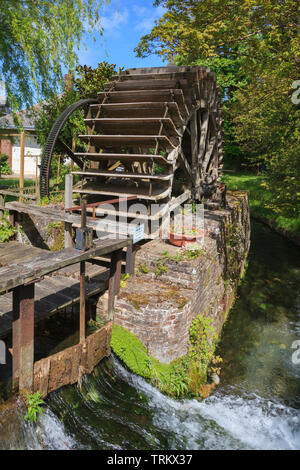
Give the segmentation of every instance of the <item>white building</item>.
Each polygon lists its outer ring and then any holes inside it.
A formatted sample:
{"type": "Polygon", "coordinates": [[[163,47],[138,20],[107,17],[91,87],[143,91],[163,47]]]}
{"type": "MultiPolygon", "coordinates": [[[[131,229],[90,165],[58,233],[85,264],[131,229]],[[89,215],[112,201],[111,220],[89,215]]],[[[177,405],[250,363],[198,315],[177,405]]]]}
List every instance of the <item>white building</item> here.
{"type": "MultiPolygon", "coordinates": [[[[19,176],[20,172],[21,154],[21,137],[20,132],[14,122],[13,115],[11,114],[6,114],[0,118],[0,152],[5,154],[8,156],[8,160],[13,176],[19,176]]],[[[25,178],[39,176],[39,167],[42,149],[37,142],[34,121],[27,114],[26,110],[18,113],[19,117],[21,120],[25,135],[24,170],[24,174],[25,178]]]]}

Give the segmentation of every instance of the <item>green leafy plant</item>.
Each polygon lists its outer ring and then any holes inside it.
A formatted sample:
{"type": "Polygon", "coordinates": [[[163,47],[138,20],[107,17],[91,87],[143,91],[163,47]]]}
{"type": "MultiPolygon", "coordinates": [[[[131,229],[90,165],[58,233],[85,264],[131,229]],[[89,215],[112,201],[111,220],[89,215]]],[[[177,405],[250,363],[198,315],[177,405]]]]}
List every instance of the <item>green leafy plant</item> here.
{"type": "Polygon", "coordinates": [[[2,242],[6,242],[13,238],[16,233],[16,228],[10,224],[10,222],[6,219],[5,218],[0,220],[0,241],[2,242]]]}
{"type": "Polygon", "coordinates": [[[27,413],[23,419],[28,420],[32,423],[36,423],[38,416],[43,414],[44,412],[42,406],[45,404],[43,398],[42,400],[43,395],[39,392],[31,393],[33,394],[26,393],[26,397],[27,413]]]}
{"type": "Polygon", "coordinates": [[[7,175],[11,174],[11,169],[8,163],[8,155],[4,153],[0,153],[0,175],[2,174],[7,175]]]}
{"type": "Polygon", "coordinates": [[[149,266],[145,263],[139,263],[138,267],[138,271],[142,273],[147,274],[151,271],[150,270],[149,266]]]}
{"type": "Polygon", "coordinates": [[[130,278],[130,274],[128,273],[121,275],[120,285],[122,288],[126,287],[127,283],[130,278]]]}

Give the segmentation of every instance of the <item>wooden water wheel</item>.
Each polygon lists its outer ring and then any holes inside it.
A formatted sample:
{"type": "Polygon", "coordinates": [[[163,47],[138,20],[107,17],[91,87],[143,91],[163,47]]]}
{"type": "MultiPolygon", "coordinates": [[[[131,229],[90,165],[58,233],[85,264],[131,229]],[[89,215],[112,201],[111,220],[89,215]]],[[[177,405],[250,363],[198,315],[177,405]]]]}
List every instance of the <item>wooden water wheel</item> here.
{"type": "MultiPolygon", "coordinates": [[[[81,177],[82,185],[76,192],[89,195],[99,201],[115,197],[135,198],[148,204],[167,202],[171,208],[187,200],[201,201],[218,199],[223,157],[222,146],[222,117],[219,91],[214,74],[206,67],[170,67],[130,69],[115,76],[98,95],[98,102],[90,102],[85,121],[87,133],[78,137],[86,144],[86,151],[74,152],[74,158],[70,155],[79,166],[79,171],[73,172],[81,177]]],[[[48,189],[47,175],[41,183],[41,191],[44,196],[48,189]]],[[[49,154],[42,159],[42,168],[49,166],[49,154]]]]}

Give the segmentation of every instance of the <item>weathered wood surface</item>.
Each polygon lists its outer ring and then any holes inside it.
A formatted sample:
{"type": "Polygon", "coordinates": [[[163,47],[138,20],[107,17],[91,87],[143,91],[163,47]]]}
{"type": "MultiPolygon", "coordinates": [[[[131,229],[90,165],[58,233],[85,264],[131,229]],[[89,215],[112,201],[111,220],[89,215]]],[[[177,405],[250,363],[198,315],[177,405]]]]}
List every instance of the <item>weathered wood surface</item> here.
{"type": "MultiPolygon", "coordinates": [[[[80,285],[79,280],[62,276],[45,277],[42,281],[35,283],[35,324],[67,307],[79,302],[80,294],[80,285]]],[[[0,338],[7,336],[11,332],[13,315],[12,308],[12,292],[0,296],[0,338]]],[[[108,286],[109,270],[107,269],[100,274],[90,279],[86,279],[86,297],[88,298],[105,290],[108,286]]]]}
{"type": "Polygon", "coordinates": [[[55,252],[51,252],[45,251],[34,259],[12,263],[7,266],[0,268],[0,292],[4,292],[24,284],[35,281],[46,275],[58,270],[63,267],[85,261],[98,256],[104,255],[128,246],[131,242],[127,237],[123,239],[115,240],[108,239],[104,240],[97,240],[94,247],[86,251],[82,251],[71,248],[55,252]]]}
{"type": "Polygon", "coordinates": [[[19,261],[17,260],[22,260],[22,262],[27,261],[43,253],[45,250],[28,245],[22,244],[16,241],[12,241],[7,243],[0,243],[0,266],[4,266],[19,261]]]}
{"type": "Polygon", "coordinates": [[[160,155],[144,154],[129,154],[107,153],[91,153],[84,152],[86,153],[77,153],[76,155],[81,158],[85,158],[92,161],[97,161],[99,162],[109,160],[115,160],[125,162],[132,162],[137,161],[150,162],[155,161],[159,163],[162,163],[166,165],[172,165],[172,162],[169,161],[164,157],[160,155]]]}
{"type": "Polygon", "coordinates": [[[76,174],[82,176],[89,177],[101,176],[115,178],[141,179],[152,179],[157,180],[166,181],[172,178],[174,174],[154,174],[154,175],[143,173],[134,173],[121,171],[119,172],[102,171],[90,169],[85,171],[75,171],[71,174],[76,174]]]}
{"type": "Polygon", "coordinates": [[[34,391],[38,391],[45,396],[49,393],[65,385],[73,384],[81,380],[84,373],[91,373],[95,366],[105,357],[110,355],[110,345],[112,322],[109,322],[99,330],[89,336],[85,339],[85,343],[81,343],[68,348],[49,357],[40,360],[34,364],[34,391]]]}
{"type": "MultiPolygon", "coordinates": [[[[67,213],[64,211],[52,208],[36,206],[36,205],[25,204],[16,202],[10,202],[6,204],[6,210],[28,214],[46,218],[49,220],[66,222],[71,224],[75,227],[81,227],[81,216],[67,213]]],[[[101,223],[99,219],[97,220],[87,217],[86,221],[86,225],[96,230],[100,237],[99,231],[104,232],[101,236],[102,240],[105,236],[106,231],[108,233],[107,238],[113,242],[113,238],[109,234],[114,234],[116,239],[124,240],[124,236],[128,235],[128,224],[120,222],[114,223],[108,220],[101,223]]],[[[73,192],[87,194],[89,191],[82,191],[77,189],[73,192]]],[[[91,188],[91,193],[94,194],[93,188],[91,188]]],[[[99,190],[95,192],[99,195],[99,190]]],[[[112,195],[119,193],[109,193],[112,195]]],[[[135,196],[132,193],[130,196],[135,196]]],[[[126,197],[129,194],[125,194],[126,197]]]]}
{"type": "Polygon", "coordinates": [[[85,142],[90,143],[93,145],[102,146],[106,148],[119,148],[123,146],[137,146],[148,149],[149,145],[155,147],[158,140],[160,147],[166,149],[170,149],[176,147],[167,136],[161,135],[117,135],[111,134],[113,135],[79,135],[79,138],[85,142]]]}

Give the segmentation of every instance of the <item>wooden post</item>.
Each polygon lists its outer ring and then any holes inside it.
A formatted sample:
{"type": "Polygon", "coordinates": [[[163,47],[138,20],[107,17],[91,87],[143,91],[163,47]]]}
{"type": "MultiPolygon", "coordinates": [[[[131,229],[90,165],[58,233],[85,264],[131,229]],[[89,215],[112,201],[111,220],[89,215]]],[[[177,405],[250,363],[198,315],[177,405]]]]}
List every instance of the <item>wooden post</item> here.
{"type": "Polygon", "coordinates": [[[19,294],[20,292],[20,288],[15,288],[13,291],[13,310],[12,333],[12,346],[13,350],[12,367],[12,384],[13,390],[17,390],[18,386],[19,378],[19,367],[20,345],[20,315],[19,308],[20,298],[19,294]]]}
{"type": "Polygon", "coordinates": [[[35,189],[36,197],[36,201],[38,201],[39,197],[38,179],[38,163],[39,155],[37,155],[36,157],[36,161],[35,178],[35,189]]]}
{"type": "Polygon", "coordinates": [[[118,256],[116,251],[114,252],[113,252],[111,256],[110,271],[109,283],[108,294],[108,317],[111,321],[113,314],[114,309],[115,291],[115,284],[117,265],[118,256]]]}
{"type": "Polygon", "coordinates": [[[80,343],[84,343],[85,341],[85,327],[86,307],[86,302],[85,281],[85,262],[80,262],[80,343]]]}
{"type": "Polygon", "coordinates": [[[20,176],[19,181],[20,193],[19,202],[22,202],[23,200],[22,196],[23,192],[24,184],[24,169],[25,149],[25,134],[23,131],[20,135],[20,176]]]}
{"type": "Polygon", "coordinates": [[[34,284],[30,284],[26,286],[20,286],[14,289],[13,294],[13,382],[15,387],[16,382],[19,378],[19,390],[27,391],[31,393],[33,390],[34,368],[34,284]]]}
{"type": "Polygon", "coordinates": [[[15,227],[16,225],[17,212],[15,211],[10,210],[9,213],[9,221],[11,225],[15,227]]]}
{"type": "Polygon", "coordinates": [[[116,252],[116,266],[115,285],[115,294],[117,295],[120,291],[121,270],[122,268],[122,256],[123,250],[121,249],[116,252]]]}
{"type": "MultiPolygon", "coordinates": [[[[67,174],[65,178],[65,209],[71,208],[72,206],[72,193],[73,179],[73,175],[69,174],[67,174]]],[[[65,248],[71,248],[73,247],[72,234],[72,224],[67,222],[65,222],[65,231],[64,240],[65,248]]]]}
{"type": "Polygon", "coordinates": [[[127,246],[126,255],[126,264],[125,273],[127,274],[134,275],[135,269],[135,258],[137,249],[136,245],[131,242],[131,244],[127,246]]]}
{"type": "Polygon", "coordinates": [[[192,170],[195,176],[195,185],[193,189],[193,199],[195,200],[199,200],[200,196],[200,177],[199,173],[198,150],[198,135],[197,114],[197,110],[192,116],[190,124],[191,140],[192,163],[192,170]]]}

